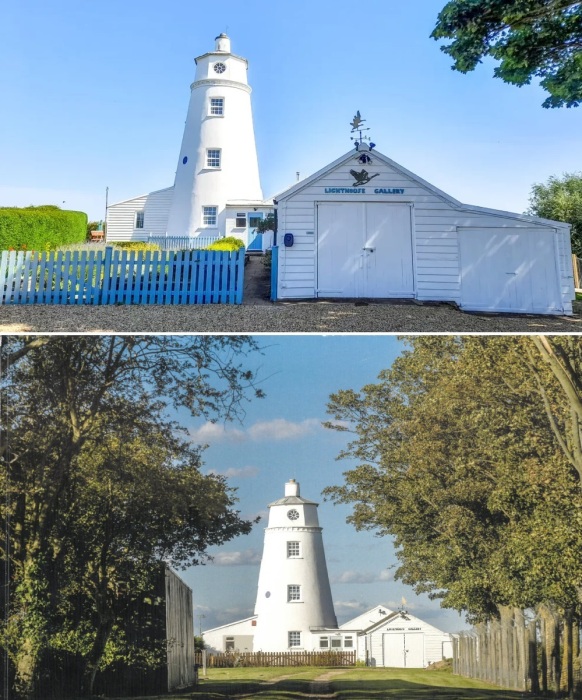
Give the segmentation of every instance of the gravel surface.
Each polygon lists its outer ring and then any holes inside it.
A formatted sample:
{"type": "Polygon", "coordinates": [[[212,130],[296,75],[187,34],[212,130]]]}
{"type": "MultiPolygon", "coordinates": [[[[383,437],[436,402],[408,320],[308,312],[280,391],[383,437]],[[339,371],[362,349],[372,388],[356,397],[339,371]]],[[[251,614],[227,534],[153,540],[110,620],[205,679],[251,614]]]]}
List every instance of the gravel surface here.
{"type": "Polygon", "coordinates": [[[568,317],[467,314],[447,304],[429,304],[377,302],[368,303],[314,301],[253,304],[238,306],[56,306],[50,305],[8,306],[0,307],[0,333],[68,332],[105,333],[111,332],[146,333],[180,332],[185,333],[403,333],[498,333],[502,332],[523,333],[549,332],[560,333],[582,333],[582,315],[568,317]]]}

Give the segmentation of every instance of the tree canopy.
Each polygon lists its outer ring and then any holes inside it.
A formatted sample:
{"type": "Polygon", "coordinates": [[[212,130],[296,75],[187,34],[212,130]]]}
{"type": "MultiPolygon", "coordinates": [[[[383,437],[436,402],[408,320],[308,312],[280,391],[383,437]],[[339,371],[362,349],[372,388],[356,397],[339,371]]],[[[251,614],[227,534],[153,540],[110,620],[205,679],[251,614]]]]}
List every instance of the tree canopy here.
{"type": "Polygon", "coordinates": [[[379,376],[379,383],[366,386],[361,391],[341,390],[330,398],[328,427],[352,433],[354,437],[340,457],[355,459],[359,465],[345,473],[345,484],[327,488],[325,493],[335,501],[354,505],[350,521],[358,528],[372,529],[393,537],[400,563],[397,576],[420,592],[426,592],[447,607],[467,612],[473,622],[497,616],[503,606],[526,608],[546,603],[580,611],[582,600],[582,508],[581,410],[582,346],[578,338],[530,338],[424,337],[407,340],[411,347],[379,376]]]}
{"type": "Polygon", "coordinates": [[[582,173],[566,173],[561,177],[552,176],[546,183],[537,183],[532,186],[530,197],[530,206],[528,214],[559,221],[563,221],[572,225],[571,236],[572,252],[582,258],[582,173]]]}
{"type": "Polygon", "coordinates": [[[244,401],[263,392],[255,388],[255,372],[244,367],[244,357],[258,349],[250,339],[234,337],[123,337],[119,336],[47,337],[2,339],[2,491],[7,497],[0,506],[1,529],[11,537],[0,545],[0,557],[10,570],[10,602],[0,640],[12,658],[16,688],[25,696],[34,696],[40,675],[56,674],[55,655],[81,665],[82,689],[90,695],[97,671],[121,652],[124,614],[131,602],[148,595],[153,570],[162,562],[181,568],[207,560],[207,548],[248,532],[254,523],[240,518],[234,492],[220,475],[203,475],[201,447],[192,444],[184,427],[169,415],[172,409],[186,411],[186,415],[231,420],[244,414],[244,401]]]}
{"type": "Polygon", "coordinates": [[[578,106],[582,100],[582,3],[569,0],[450,0],[439,14],[437,23],[431,35],[435,39],[452,39],[452,42],[440,48],[454,59],[453,69],[465,73],[473,70],[488,56],[499,62],[493,75],[508,83],[519,86],[529,84],[533,78],[538,78],[542,87],[549,95],[542,105],[547,108],[578,106]]]}

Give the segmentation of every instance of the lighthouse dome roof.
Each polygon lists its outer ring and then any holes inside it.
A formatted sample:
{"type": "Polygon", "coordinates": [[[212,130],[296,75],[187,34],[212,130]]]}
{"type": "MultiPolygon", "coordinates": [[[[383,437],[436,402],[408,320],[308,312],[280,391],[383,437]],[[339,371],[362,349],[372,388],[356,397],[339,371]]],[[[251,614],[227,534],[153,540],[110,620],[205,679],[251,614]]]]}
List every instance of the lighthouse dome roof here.
{"type": "Polygon", "coordinates": [[[303,504],[314,505],[318,505],[318,503],[308,499],[298,496],[286,496],[282,498],[267,505],[269,507],[281,505],[299,505],[303,504]]]}

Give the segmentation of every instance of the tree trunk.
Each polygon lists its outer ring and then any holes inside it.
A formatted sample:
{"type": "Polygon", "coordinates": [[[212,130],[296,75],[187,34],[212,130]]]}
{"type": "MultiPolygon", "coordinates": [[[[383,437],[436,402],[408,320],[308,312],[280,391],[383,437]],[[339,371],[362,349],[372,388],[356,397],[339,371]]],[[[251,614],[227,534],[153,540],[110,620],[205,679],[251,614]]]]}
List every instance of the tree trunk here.
{"type": "Polygon", "coordinates": [[[566,685],[565,689],[567,693],[568,698],[574,698],[574,681],[573,658],[573,617],[572,610],[568,609],[565,614],[564,621],[563,659],[565,675],[566,685]]]}
{"type": "Polygon", "coordinates": [[[85,695],[93,695],[95,681],[100,662],[113,627],[114,619],[113,615],[108,614],[103,616],[98,625],[96,631],[96,635],[90,652],[87,658],[84,676],[83,689],[85,695]]]}
{"type": "Polygon", "coordinates": [[[538,669],[537,656],[537,619],[533,619],[528,626],[528,666],[529,668],[528,673],[530,681],[530,692],[536,695],[540,693],[540,687],[538,669]]]}

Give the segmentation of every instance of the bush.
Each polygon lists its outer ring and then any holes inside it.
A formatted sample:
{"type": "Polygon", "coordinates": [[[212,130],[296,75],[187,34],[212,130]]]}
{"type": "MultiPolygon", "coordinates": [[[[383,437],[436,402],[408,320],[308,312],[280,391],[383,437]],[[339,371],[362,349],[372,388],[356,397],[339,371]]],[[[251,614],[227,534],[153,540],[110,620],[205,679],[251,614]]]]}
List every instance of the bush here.
{"type": "Polygon", "coordinates": [[[136,241],[127,241],[125,242],[113,242],[108,245],[112,245],[116,248],[133,251],[160,251],[161,249],[159,245],[151,243],[136,241]]]}
{"type": "Polygon", "coordinates": [[[236,251],[244,247],[244,242],[240,239],[231,236],[222,238],[211,244],[204,249],[208,250],[229,251],[236,251]]]}
{"type": "Polygon", "coordinates": [[[64,210],[52,205],[21,208],[11,207],[0,208],[0,249],[35,250],[52,250],[62,245],[85,242],[87,233],[87,215],[82,212],[64,210]]]}

